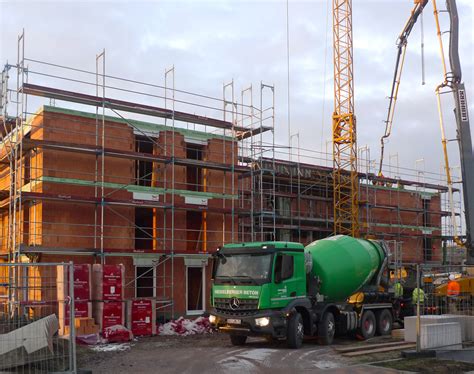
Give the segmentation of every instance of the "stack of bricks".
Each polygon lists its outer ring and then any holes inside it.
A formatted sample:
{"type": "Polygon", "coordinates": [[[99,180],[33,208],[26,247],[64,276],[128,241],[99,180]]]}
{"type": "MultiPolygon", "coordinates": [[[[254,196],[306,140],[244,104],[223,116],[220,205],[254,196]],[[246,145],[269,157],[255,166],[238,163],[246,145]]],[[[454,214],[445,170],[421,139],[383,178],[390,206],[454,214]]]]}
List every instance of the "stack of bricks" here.
{"type": "MultiPolygon", "coordinates": [[[[75,332],[76,336],[81,336],[93,334],[97,334],[99,331],[99,327],[95,322],[93,318],[89,317],[78,317],[80,318],[75,318],[75,332]]],[[[70,327],[66,325],[65,331],[65,335],[69,335],[70,331],[70,327]]]]}
{"type": "Polygon", "coordinates": [[[127,301],[127,328],[131,330],[134,336],[149,336],[156,335],[157,330],[156,327],[156,302],[154,299],[144,298],[135,298],[127,301]]]}
{"type": "MultiPolygon", "coordinates": [[[[73,267],[73,272],[74,282],[73,286],[74,296],[74,314],[75,318],[90,318],[92,315],[91,290],[91,264],[75,264],[73,267]]],[[[69,283],[70,275],[68,270],[69,266],[57,265],[57,298],[58,302],[59,332],[62,335],[66,335],[69,333],[70,315],[70,281],[69,283]]]]}
{"type": "Polygon", "coordinates": [[[92,273],[93,285],[92,293],[93,295],[93,315],[96,322],[99,326],[101,333],[108,327],[116,325],[124,325],[125,316],[124,299],[124,266],[121,264],[116,265],[112,264],[94,264],[92,273]]]}

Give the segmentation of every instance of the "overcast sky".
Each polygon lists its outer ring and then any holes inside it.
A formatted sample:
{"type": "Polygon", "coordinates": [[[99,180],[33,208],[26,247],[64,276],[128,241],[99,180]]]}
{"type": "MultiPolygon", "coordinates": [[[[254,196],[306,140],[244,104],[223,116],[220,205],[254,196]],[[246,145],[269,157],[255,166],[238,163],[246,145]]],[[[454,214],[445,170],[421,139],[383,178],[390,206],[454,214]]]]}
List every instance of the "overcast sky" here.
{"type": "MultiPolygon", "coordinates": [[[[0,1],[1,28],[0,62],[16,61],[17,35],[25,28],[27,57],[90,70],[95,70],[95,55],[105,48],[107,56],[107,73],[159,84],[164,83],[164,70],[174,64],[176,71],[176,88],[222,97],[222,84],[234,79],[236,94],[252,83],[257,88],[261,81],[275,84],[276,104],[276,143],[288,144],[286,1],[280,1],[103,1],[0,1]]],[[[324,151],[331,132],[331,116],[333,108],[332,41],[331,17],[327,12],[332,0],[289,1],[291,133],[299,132],[302,147],[324,151]]],[[[396,53],[395,41],[407,19],[413,4],[413,0],[353,0],[355,99],[359,146],[370,145],[372,159],[379,159],[379,141],[383,131],[396,53]]],[[[416,25],[410,37],[392,137],[387,147],[387,155],[398,152],[401,166],[413,168],[417,159],[425,158],[427,170],[439,172],[442,158],[439,128],[434,88],[443,80],[431,4],[428,4],[424,16],[426,85],[421,85],[421,71],[420,24],[416,25]]],[[[473,1],[458,0],[460,23],[460,51],[462,68],[472,117],[474,112],[474,80],[473,1]]],[[[448,137],[454,137],[455,122],[451,110],[453,103],[450,96],[445,95],[444,106],[448,137]]],[[[451,143],[452,166],[460,165],[455,143],[451,143]]],[[[441,13],[442,29],[447,31],[447,13],[441,13]]],[[[437,7],[444,8],[444,1],[440,0],[437,7]]],[[[30,76],[32,83],[42,81],[30,76]]],[[[255,90],[255,101],[259,93],[255,90]]],[[[200,114],[211,114],[203,110],[200,114]]]]}

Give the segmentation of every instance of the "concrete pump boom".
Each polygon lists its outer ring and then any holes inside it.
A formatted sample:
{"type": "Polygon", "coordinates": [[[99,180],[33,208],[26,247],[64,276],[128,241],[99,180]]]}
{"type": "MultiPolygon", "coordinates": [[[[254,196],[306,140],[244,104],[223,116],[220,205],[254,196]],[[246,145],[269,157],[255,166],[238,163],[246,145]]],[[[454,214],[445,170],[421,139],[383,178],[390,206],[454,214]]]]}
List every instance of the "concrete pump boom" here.
{"type": "Polygon", "coordinates": [[[385,125],[386,125],[384,134],[381,138],[381,152],[378,176],[382,176],[382,169],[384,154],[384,149],[385,141],[391,134],[392,127],[396,104],[405,57],[408,38],[412,30],[428,1],[429,0],[421,0],[416,2],[406,23],[400,35],[397,40],[397,55],[394,74],[392,84],[391,93],[389,99],[389,105],[385,125]]]}
{"type": "MultiPolygon", "coordinates": [[[[464,203],[464,209],[466,225],[466,240],[462,242],[454,229],[454,242],[467,248],[467,264],[474,264],[474,161],[466,93],[462,77],[458,46],[459,42],[459,19],[455,0],[446,0],[447,11],[450,18],[450,29],[449,52],[450,72],[447,71],[443,48],[442,35],[439,24],[436,0],[432,0],[440,47],[444,76],[444,81],[436,89],[444,156],[452,215],[453,225],[456,225],[454,216],[452,192],[452,185],[447,148],[447,142],[445,134],[441,108],[440,91],[446,87],[452,91],[455,104],[454,110],[457,129],[457,139],[459,144],[464,203]]],[[[407,21],[397,41],[398,50],[389,103],[384,134],[381,138],[381,154],[378,174],[382,175],[385,141],[391,134],[393,121],[405,56],[408,37],[422,12],[429,0],[415,0],[415,4],[407,21]]]]}
{"type": "Polygon", "coordinates": [[[462,81],[462,74],[458,48],[459,40],[459,19],[455,0],[447,0],[446,3],[450,19],[449,62],[450,60],[451,73],[447,74],[445,78],[453,94],[455,105],[454,111],[457,129],[457,137],[459,145],[464,202],[464,207],[466,226],[466,238],[465,245],[467,249],[467,264],[474,265],[474,240],[473,236],[474,232],[474,158],[471,135],[467,99],[464,84],[462,81]]]}

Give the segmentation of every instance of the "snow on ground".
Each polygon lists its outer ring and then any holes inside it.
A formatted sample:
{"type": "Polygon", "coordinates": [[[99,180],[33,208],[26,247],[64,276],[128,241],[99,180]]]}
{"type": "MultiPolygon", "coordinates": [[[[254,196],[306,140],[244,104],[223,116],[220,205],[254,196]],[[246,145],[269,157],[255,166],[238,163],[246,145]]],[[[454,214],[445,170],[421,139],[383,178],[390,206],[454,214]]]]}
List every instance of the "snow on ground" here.
{"type": "Polygon", "coordinates": [[[259,349],[255,349],[243,352],[238,354],[238,356],[239,356],[246,359],[251,359],[259,361],[263,361],[264,360],[271,355],[279,351],[275,349],[269,349],[261,348],[259,349]]]}
{"type": "Polygon", "coordinates": [[[125,351],[130,349],[131,347],[130,343],[122,343],[118,344],[102,344],[90,347],[91,350],[97,352],[112,352],[125,351]]]}
{"type": "Polygon", "coordinates": [[[313,361],[315,367],[319,368],[320,369],[327,369],[338,368],[342,366],[339,363],[325,360],[320,360],[322,361],[313,361]]]}

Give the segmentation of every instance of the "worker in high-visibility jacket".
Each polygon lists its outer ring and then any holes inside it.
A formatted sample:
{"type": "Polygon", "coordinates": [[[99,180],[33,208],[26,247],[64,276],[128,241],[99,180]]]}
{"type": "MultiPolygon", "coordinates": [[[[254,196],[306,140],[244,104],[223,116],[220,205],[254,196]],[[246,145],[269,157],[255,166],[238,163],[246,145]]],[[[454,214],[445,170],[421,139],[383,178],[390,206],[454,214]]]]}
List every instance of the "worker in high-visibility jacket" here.
{"type": "Polygon", "coordinates": [[[404,281],[400,280],[395,283],[393,287],[394,297],[393,310],[394,314],[397,318],[397,320],[400,316],[402,312],[402,307],[404,304],[403,296],[404,292],[403,287],[403,282],[404,281]]]}
{"type": "Polygon", "coordinates": [[[399,298],[403,297],[403,292],[404,294],[402,282],[400,281],[399,281],[394,284],[394,294],[395,298],[399,298]]]}
{"type": "Polygon", "coordinates": [[[457,310],[457,301],[460,294],[460,285],[458,281],[456,281],[454,274],[450,274],[448,283],[447,288],[447,301],[448,303],[449,313],[455,313],[457,310]]]}
{"type": "Polygon", "coordinates": [[[420,309],[420,315],[423,315],[424,303],[425,299],[425,295],[424,291],[420,288],[415,288],[412,293],[412,302],[414,315],[417,315],[417,304],[419,299],[420,309]]]}

